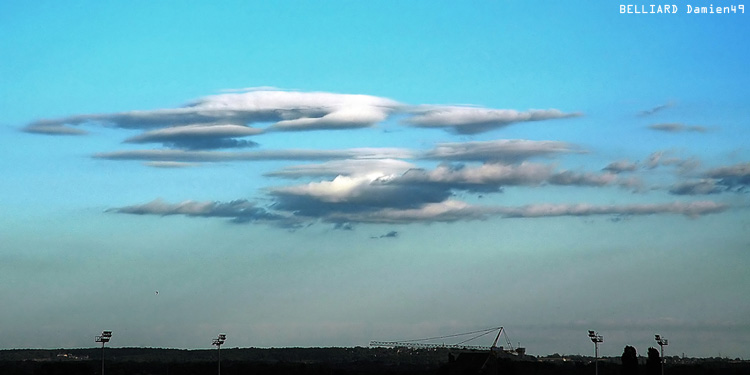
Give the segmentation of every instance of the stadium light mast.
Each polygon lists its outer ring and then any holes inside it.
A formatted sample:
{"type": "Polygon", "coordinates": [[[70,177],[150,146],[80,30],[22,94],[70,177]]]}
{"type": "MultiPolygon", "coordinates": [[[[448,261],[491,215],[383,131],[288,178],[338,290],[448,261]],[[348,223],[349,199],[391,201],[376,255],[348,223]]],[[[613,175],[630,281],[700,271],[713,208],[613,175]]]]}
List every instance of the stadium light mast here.
{"type": "Polygon", "coordinates": [[[225,342],[226,338],[226,334],[220,333],[217,338],[213,339],[212,345],[216,345],[217,346],[218,356],[218,375],[222,374],[221,373],[221,358],[220,349],[221,345],[225,342]]]}
{"type": "Polygon", "coordinates": [[[600,335],[596,332],[592,330],[588,330],[588,335],[592,342],[594,343],[595,347],[595,374],[598,375],[598,344],[602,342],[603,342],[603,336],[600,335]]]}
{"type": "Polygon", "coordinates": [[[105,368],[104,361],[104,351],[105,343],[109,342],[112,336],[112,331],[108,331],[106,330],[101,332],[103,333],[99,336],[95,336],[95,342],[101,342],[102,346],[101,359],[101,374],[104,375],[105,368]]]}
{"type": "Polygon", "coordinates": [[[661,374],[663,375],[664,373],[664,361],[665,363],[664,352],[663,347],[667,345],[668,345],[668,339],[662,337],[658,334],[656,334],[655,337],[656,342],[659,344],[660,348],[660,356],[661,374]]]}

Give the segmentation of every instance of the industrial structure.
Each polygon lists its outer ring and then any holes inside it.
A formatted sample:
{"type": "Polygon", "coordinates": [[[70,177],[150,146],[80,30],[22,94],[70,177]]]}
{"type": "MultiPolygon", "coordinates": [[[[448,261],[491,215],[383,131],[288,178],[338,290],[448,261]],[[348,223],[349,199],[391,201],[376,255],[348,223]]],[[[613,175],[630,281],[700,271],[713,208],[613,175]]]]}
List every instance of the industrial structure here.
{"type": "Polygon", "coordinates": [[[514,348],[503,327],[501,326],[470,332],[441,336],[410,340],[394,341],[371,341],[369,346],[374,347],[401,348],[422,349],[434,349],[441,348],[466,351],[489,351],[497,354],[501,353],[505,354],[521,356],[525,355],[525,348],[520,347],[514,348]],[[498,332],[491,346],[483,346],[470,343],[470,342],[496,331],[498,332]],[[437,340],[454,339],[461,339],[466,338],[456,343],[450,344],[444,343],[433,343],[437,340]],[[497,344],[502,334],[507,345],[498,347],[497,344]]]}

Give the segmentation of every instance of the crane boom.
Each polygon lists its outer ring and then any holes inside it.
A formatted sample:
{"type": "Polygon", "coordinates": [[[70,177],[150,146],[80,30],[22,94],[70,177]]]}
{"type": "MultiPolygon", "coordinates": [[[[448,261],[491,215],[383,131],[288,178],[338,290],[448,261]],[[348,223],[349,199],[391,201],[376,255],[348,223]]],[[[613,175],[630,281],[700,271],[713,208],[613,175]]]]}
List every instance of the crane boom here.
{"type": "Polygon", "coordinates": [[[491,350],[491,347],[475,345],[453,344],[435,344],[412,342],[381,341],[371,341],[370,344],[371,347],[405,348],[424,349],[433,349],[440,348],[473,350],[491,350]]]}
{"type": "MultiPolygon", "coordinates": [[[[427,338],[425,339],[398,341],[371,341],[369,346],[374,347],[403,348],[422,349],[442,348],[463,350],[498,351],[497,344],[502,334],[512,351],[512,346],[502,326],[494,328],[460,334],[427,338]],[[491,346],[473,345],[467,345],[466,342],[471,341],[487,334],[495,330],[499,330],[491,346]],[[473,335],[479,333],[479,334],[456,344],[448,344],[442,343],[440,344],[421,342],[420,341],[434,340],[459,337],[467,335],[473,335]]],[[[504,351],[504,348],[499,349],[504,351]]]]}
{"type": "Polygon", "coordinates": [[[491,347],[492,348],[496,348],[497,341],[498,341],[500,336],[503,332],[503,327],[500,327],[500,328],[497,335],[496,336],[491,347]]]}

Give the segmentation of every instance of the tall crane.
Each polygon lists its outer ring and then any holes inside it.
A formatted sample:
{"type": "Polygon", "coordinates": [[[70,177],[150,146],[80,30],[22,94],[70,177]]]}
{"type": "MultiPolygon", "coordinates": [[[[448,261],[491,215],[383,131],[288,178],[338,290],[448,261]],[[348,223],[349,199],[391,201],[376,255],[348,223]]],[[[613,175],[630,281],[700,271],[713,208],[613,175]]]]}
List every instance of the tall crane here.
{"type": "Polygon", "coordinates": [[[513,347],[502,326],[487,329],[458,334],[426,338],[413,340],[395,341],[370,341],[370,347],[406,348],[419,349],[442,348],[466,350],[491,351],[493,352],[500,351],[515,353],[513,347]],[[491,346],[472,345],[466,344],[470,341],[477,339],[497,330],[497,334],[491,346]],[[456,344],[436,343],[428,343],[424,341],[432,341],[450,338],[455,338],[470,335],[475,335],[456,344]],[[507,344],[507,348],[498,348],[497,343],[501,335],[503,335],[507,344]]]}
{"type": "Polygon", "coordinates": [[[500,328],[496,337],[491,347],[492,350],[497,350],[497,343],[501,335],[501,333],[504,337],[510,351],[514,350],[512,345],[510,341],[505,332],[503,327],[500,327],[500,328]]]}

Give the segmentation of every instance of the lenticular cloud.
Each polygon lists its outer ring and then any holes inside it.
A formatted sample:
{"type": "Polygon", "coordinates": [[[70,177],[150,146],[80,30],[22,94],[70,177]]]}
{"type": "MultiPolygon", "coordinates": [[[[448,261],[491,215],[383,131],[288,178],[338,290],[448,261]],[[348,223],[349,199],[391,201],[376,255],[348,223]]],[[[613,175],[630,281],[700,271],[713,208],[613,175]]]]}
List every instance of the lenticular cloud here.
{"type": "MultiPolygon", "coordinates": [[[[128,129],[158,129],[200,124],[206,130],[213,130],[218,133],[202,132],[205,136],[214,137],[226,130],[214,125],[227,125],[246,126],[256,123],[271,123],[270,130],[279,131],[297,131],[321,129],[342,129],[368,127],[386,119],[390,113],[403,106],[397,102],[386,98],[366,95],[339,94],[320,92],[294,92],[275,90],[262,90],[237,93],[228,93],[203,97],[179,108],[131,111],[106,114],[84,114],[61,118],[40,120],[27,125],[24,130],[28,132],[51,134],[70,134],[79,133],[69,127],[86,124],[96,124],[128,129]]],[[[147,139],[156,136],[152,133],[146,133],[135,140],[147,139]]],[[[255,130],[248,133],[256,134],[255,130]]]]}
{"type": "Polygon", "coordinates": [[[481,133],[506,126],[513,123],[577,117],[583,115],[579,113],[565,113],[556,109],[519,111],[506,109],[493,109],[473,107],[449,106],[430,106],[408,119],[407,123],[415,127],[445,128],[459,134],[474,134],[481,133]]]}

